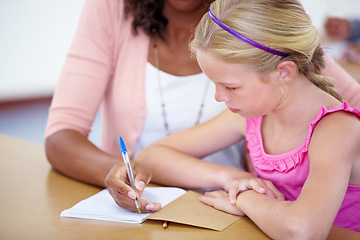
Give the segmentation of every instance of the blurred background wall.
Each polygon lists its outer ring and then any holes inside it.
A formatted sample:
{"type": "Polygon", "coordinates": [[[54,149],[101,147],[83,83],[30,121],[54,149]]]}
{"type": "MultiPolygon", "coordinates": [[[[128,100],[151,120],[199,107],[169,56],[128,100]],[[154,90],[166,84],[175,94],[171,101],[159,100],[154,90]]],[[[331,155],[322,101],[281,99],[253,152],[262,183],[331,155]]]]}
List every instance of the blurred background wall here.
{"type": "Polygon", "coordinates": [[[84,0],[63,0],[59,1],[47,0],[0,0],[0,101],[32,98],[34,97],[51,96],[56,85],[59,74],[67,51],[71,42],[72,36],[76,28],[79,16],[84,0]]]}
{"type": "MultiPolygon", "coordinates": [[[[85,0],[63,0],[59,1],[39,0],[0,0],[0,101],[4,101],[22,99],[45,96],[51,96],[56,85],[59,74],[67,51],[71,42],[72,37],[77,25],[78,18],[85,0]]],[[[312,18],[315,26],[322,32],[323,30],[323,21],[327,15],[332,15],[350,17],[356,16],[360,17],[360,0],[301,0],[305,8],[312,18]]]]}

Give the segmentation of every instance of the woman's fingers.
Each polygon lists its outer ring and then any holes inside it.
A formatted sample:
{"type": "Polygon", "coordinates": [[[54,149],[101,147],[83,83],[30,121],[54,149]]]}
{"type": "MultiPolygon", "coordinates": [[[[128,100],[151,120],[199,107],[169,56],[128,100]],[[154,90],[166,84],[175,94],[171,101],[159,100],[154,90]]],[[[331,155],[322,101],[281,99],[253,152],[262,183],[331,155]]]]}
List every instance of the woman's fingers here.
{"type": "Polygon", "coordinates": [[[146,165],[142,163],[132,162],[132,167],[134,172],[135,178],[135,186],[137,190],[138,191],[142,193],[144,190],[146,186],[150,181],[152,176],[152,174],[150,170],[146,165]]]}
{"type": "MultiPolygon", "coordinates": [[[[131,211],[137,212],[137,209],[135,205],[136,194],[134,190],[130,185],[126,168],[125,164],[116,164],[110,171],[105,180],[105,184],[108,188],[109,192],[114,199],[117,204],[123,208],[127,209],[131,211]]],[[[141,196],[145,188],[147,183],[151,180],[151,173],[147,167],[141,164],[132,163],[133,170],[135,177],[135,186],[138,192],[139,196],[141,196]]],[[[160,203],[155,203],[149,202],[143,199],[139,199],[140,204],[141,208],[141,212],[146,213],[156,211],[158,211],[161,207],[160,203]]]]}
{"type": "MultiPolygon", "coordinates": [[[[139,211],[136,207],[134,199],[132,199],[117,191],[109,188],[109,192],[119,206],[125,209],[135,212],[139,211]]],[[[160,210],[161,206],[161,204],[159,203],[155,203],[149,202],[143,199],[140,199],[140,205],[141,213],[147,213],[156,211],[160,210]]]]}

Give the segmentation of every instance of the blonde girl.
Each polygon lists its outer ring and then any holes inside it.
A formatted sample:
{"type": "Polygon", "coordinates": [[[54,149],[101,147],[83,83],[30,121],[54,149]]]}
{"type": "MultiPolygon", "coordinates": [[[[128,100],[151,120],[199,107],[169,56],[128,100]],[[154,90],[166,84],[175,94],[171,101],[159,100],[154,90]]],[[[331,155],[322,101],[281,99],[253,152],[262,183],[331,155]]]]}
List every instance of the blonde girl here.
{"type": "Polygon", "coordinates": [[[276,239],[326,239],[332,224],[360,232],[360,109],[350,107],[334,89],[331,80],[321,73],[324,66],[323,52],[319,43],[319,36],[310,19],[299,2],[295,0],[216,0],[211,6],[198,25],[191,48],[202,70],[215,85],[216,89],[215,97],[217,101],[224,102],[229,109],[209,121],[159,141],[138,155],[137,162],[149,163],[154,181],[171,185],[190,186],[203,185],[205,181],[224,190],[207,193],[201,198],[202,202],[229,213],[248,216],[270,237],[276,239]],[[257,176],[252,176],[246,172],[238,173],[199,161],[200,158],[240,140],[246,136],[251,157],[257,176]]]}

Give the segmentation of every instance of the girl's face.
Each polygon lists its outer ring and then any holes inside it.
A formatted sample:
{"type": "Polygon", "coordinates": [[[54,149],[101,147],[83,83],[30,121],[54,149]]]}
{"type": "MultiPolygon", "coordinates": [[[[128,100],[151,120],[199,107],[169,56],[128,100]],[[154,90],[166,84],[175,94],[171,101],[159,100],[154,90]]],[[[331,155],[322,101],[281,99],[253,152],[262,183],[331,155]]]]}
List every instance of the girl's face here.
{"type": "Polygon", "coordinates": [[[281,90],[281,86],[277,80],[277,72],[276,71],[266,74],[261,74],[242,64],[233,64],[224,62],[201,50],[197,52],[197,59],[202,70],[210,80],[214,82],[216,88],[215,99],[220,102],[224,102],[231,111],[247,118],[253,118],[267,114],[275,109],[279,104],[282,97],[281,90]]]}

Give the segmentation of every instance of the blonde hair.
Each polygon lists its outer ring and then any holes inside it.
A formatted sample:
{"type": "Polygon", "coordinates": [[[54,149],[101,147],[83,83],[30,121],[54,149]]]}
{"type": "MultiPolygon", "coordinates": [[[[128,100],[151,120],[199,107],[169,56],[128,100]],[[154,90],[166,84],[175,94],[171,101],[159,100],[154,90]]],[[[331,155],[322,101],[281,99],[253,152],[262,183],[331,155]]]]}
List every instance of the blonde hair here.
{"type": "Polygon", "coordinates": [[[280,62],[285,60],[294,62],[297,66],[300,72],[304,74],[308,79],[318,87],[341,101],[342,99],[335,89],[331,79],[322,75],[322,69],[324,68],[323,51],[320,45],[319,35],[315,27],[312,25],[311,20],[298,0],[215,0],[210,7],[212,13],[225,24],[237,32],[256,42],[271,48],[282,52],[289,53],[289,56],[283,57],[266,52],[243,41],[230,34],[219,26],[210,18],[208,14],[204,15],[196,29],[195,35],[190,45],[191,49],[194,55],[199,49],[204,50],[212,55],[230,63],[238,63],[245,64],[252,67],[256,70],[264,73],[272,71],[280,62]]]}

